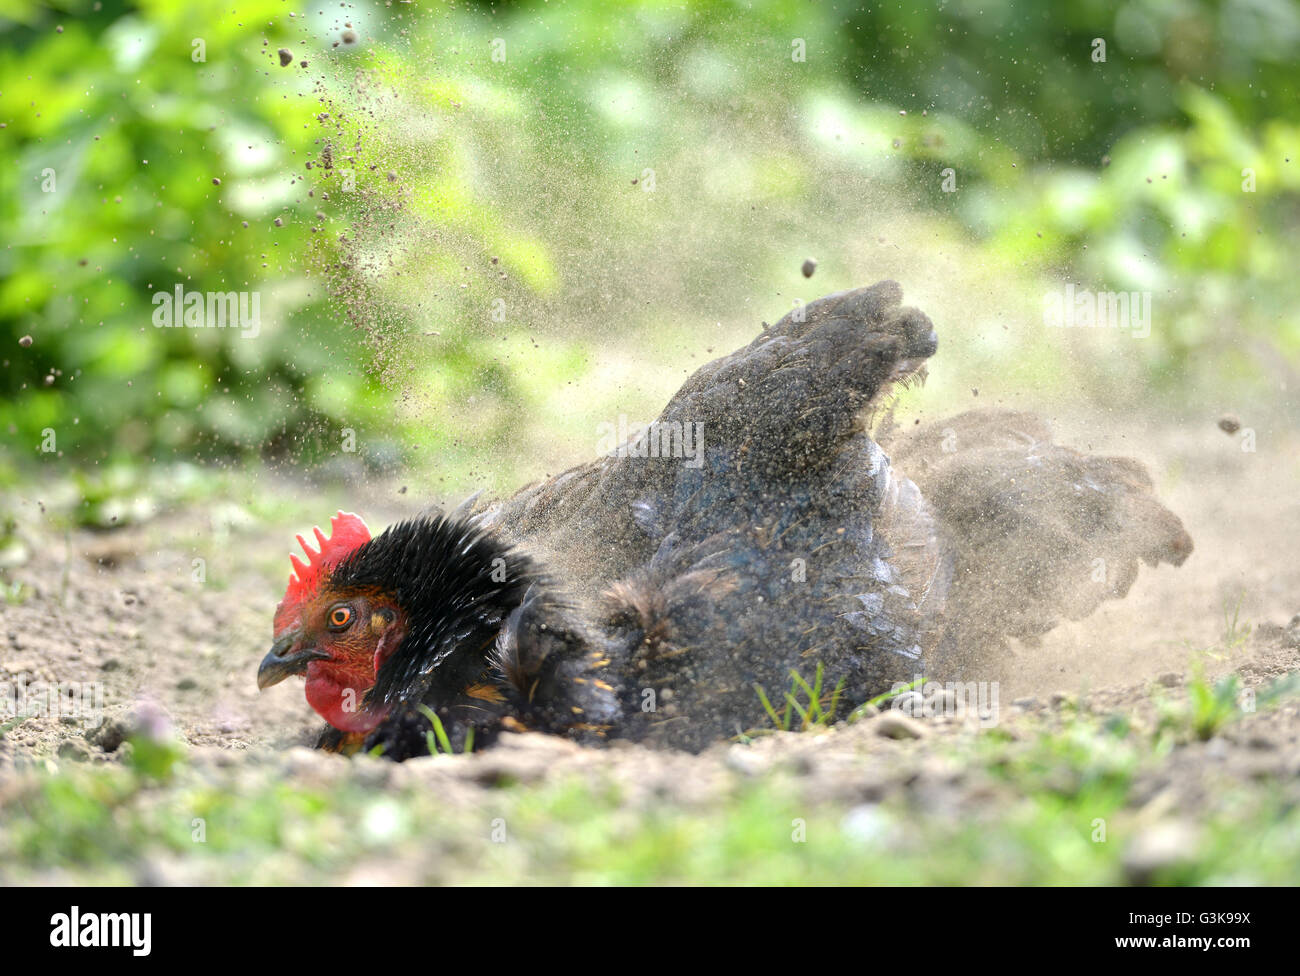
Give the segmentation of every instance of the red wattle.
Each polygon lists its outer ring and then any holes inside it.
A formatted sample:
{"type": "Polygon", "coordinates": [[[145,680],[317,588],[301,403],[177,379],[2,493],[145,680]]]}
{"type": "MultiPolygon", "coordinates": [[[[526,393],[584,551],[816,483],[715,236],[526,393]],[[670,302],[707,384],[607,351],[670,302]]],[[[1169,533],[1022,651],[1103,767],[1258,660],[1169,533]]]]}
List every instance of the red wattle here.
{"type": "Polygon", "coordinates": [[[361,707],[361,703],[370,684],[356,685],[331,673],[321,666],[324,662],[313,662],[308,666],[305,687],[307,701],[332,727],[347,732],[370,732],[385,718],[387,709],[376,710],[361,707]],[[352,688],[352,695],[346,695],[348,688],[352,688]]]}

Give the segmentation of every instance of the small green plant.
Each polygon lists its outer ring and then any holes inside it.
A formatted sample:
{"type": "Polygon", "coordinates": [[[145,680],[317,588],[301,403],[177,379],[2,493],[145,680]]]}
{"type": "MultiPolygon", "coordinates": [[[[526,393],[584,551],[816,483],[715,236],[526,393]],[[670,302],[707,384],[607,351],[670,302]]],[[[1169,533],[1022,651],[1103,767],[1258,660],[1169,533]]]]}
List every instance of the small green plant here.
{"type": "Polygon", "coordinates": [[[29,716],[23,714],[19,714],[0,725],[0,739],[19,726],[27,720],[29,716]]]}
{"type": "Polygon", "coordinates": [[[1239,717],[1241,713],[1237,700],[1240,690],[1240,681],[1235,673],[1227,675],[1212,684],[1204,675],[1204,658],[1213,654],[1206,652],[1194,660],[1186,687],[1187,697],[1185,702],[1158,701],[1160,716],[1156,731],[1157,738],[1172,732],[1180,737],[1189,734],[1202,742],[1214,737],[1225,725],[1239,717]]]}
{"type": "MultiPolygon", "coordinates": [[[[1241,718],[1247,711],[1239,702],[1242,689],[1238,675],[1232,672],[1212,684],[1205,678],[1203,665],[1199,659],[1193,665],[1191,678],[1187,684],[1187,701],[1183,703],[1160,702],[1160,718],[1157,730],[1157,736],[1169,731],[1190,733],[1201,741],[1208,741],[1228,724],[1241,718]]],[[[1254,710],[1268,709],[1300,691],[1300,673],[1293,672],[1274,681],[1254,694],[1254,710]]]]}
{"type": "MultiPolygon", "coordinates": [[[[426,742],[430,755],[437,755],[441,752],[450,755],[455,753],[448,735],[438,715],[431,708],[421,703],[417,708],[431,723],[433,728],[426,732],[426,742]]],[[[474,730],[472,726],[467,730],[463,751],[467,754],[473,752],[474,740],[474,730]]]]}
{"type": "Polygon", "coordinates": [[[1236,602],[1229,617],[1227,601],[1224,601],[1223,610],[1225,625],[1223,640],[1224,647],[1228,650],[1233,650],[1242,646],[1249,637],[1252,630],[1251,625],[1239,621],[1241,605],[1245,595],[1244,590],[1239,592],[1236,602]]]}
{"type": "Polygon", "coordinates": [[[129,761],[131,766],[145,777],[159,781],[165,781],[170,779],[176,766],[186,758],[186,751],[183,745],[169,734],[155,734],[147,732],[138,732],[127,737],[132,747],[129,761]]]}
{"type": "Polygon", "coordinates": [[[1292,672],[1272,682],[1256,694],[1256,707],[1260,710],[1273,707],[1283,700],[1300,692],[1300,672],[1292,672]]]}
{"type": "Polygon", "coordinates": [[[833,722],[846,679],[842,677],[829,694],[824,693],[824,666],[818,662],[813,683],[809,684],[797,671],[791,670],[792,687],[785,695],[785,706],[781,713],[776,711],[762,686],[756,683],[754,687],[767,714],[777,729],[784,731],[791,731],[796,714],[799,720],[798,731],[805,731],[816,726],[828,726],[833,722]]]}
{"type": "Polygon", "coordinates": [[[920,678],[892,690],[873,697],[856,708],[848,717],[848,722],[854,722],[863,718],[869,708],[879,708],[895,698],[924,684],[927,679],[920,678]]]}
{"type": "Polygon", "coordinates": [[[1212,685],[1198,674],[1188,686],[1188,704],[1190,708],[1190,728],[1199,740],[1205,741],[1211,738],[1224,726],[1239,716],[1240,712],[1237,702],[1240,685],[1238,677],[1235,673],[1226,676],[1212,685]]]}

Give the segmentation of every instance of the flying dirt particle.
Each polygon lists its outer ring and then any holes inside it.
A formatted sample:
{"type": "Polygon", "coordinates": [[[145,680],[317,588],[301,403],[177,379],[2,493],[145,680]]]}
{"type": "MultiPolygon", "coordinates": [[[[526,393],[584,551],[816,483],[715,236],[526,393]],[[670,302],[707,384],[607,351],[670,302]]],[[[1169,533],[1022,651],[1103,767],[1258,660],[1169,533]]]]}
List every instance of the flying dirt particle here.
{"type": "Polygon", "coordinates": [[[356,44],[358,40],[358,36],[356,32],[352,30],[344,30],[340,36],[341,43],[346,46],[352,46],[356,44]]]}
{"type": "Polygon", "coordinates": [[[399,489],[398,494],[407,494],[407,486],[403,485],[399,489]]]}
{"type": "Polygon", "coordinates": [[[241,223],[243,228],[248,228],[249,224],[248,221],[242,221],[241,223]]]}
{"type": "Polygon", "coordinates": [[[283,227],[283,220],[278,217],[274,219],[274,226],[279,227],[283,227]]]}
{"type": "Polygon", "coordinates": [[[33,339],[31,335],[24,335],[19,340],[20,347],[25,348],[29,348],[33,343],[33,339]]]}
{"type": "Polygon", "coordinates": [[[309,66],[309,62],[307,60],[303,60],[299,63],[302,68],[306,68],[309,66]]]}
{"type": "Polygon", "coordinates": [[[387,174],[387,179],[391,182],[396,182],[397,178],[397,173],[394,171],[389,171],[387,174]]]}
{"type": "Polygon", "coordinates": [[[62,25],[58,25],[55,29],[57,34],[61,34],[65,31],[62,25]]]}
{"type": "Polygon", "coordinates": [[[44,386],[51,386],[55,383],[55,378],[53,374],[47,374],[44,379],[44,386]]]}
{"type": "Polygon", "coordinates": [[[277,52],[281,67],[287,67],[293,62],[293,54],[286,48],[280,48],[277,52]]]}
{"type": "Polygon", "coordinates": [[[638,180],[637,178],[633,178],[630,183],[634,186],[638,184],[638,180]]]}
{"type": "Polygon", "coordinates": [[[496,266],[499,262],[499,258],[496,256],[491,256],[491,264],[496,266]]]}
{"type": "Polygon", "coordinates": [[[1111,159],[1109,155],[1104,155],[1101,160],[1101,166],[1104,168],[1109,166],[1111,162],[1111,159]]]}
{"type": "Polygon", "coordinates": [[[971,390],[973,396],[978,397],[979,393],[978,388],[972,388],[972,392],[971,390]]]}
{"type": "Polygon", "coordinates": [[[214,177],[212,179],[212,184],[215,186],[221,186],[221,179],[214,177]]]}
{"type": "Polygon", "coordinates": [[[807,258],[803,263],[801,267],[801,272],[805,278],[811,278],[816,270],[817,262],[814,258],[807,258]]]}
{"type": "Polygon", "coordinates": [[[1241,422],[1237,416],[1229,413],[1220,417],[1217,426],[1224,432],[1229,435],[1235,434],[1241,427],[1241,422]]]}

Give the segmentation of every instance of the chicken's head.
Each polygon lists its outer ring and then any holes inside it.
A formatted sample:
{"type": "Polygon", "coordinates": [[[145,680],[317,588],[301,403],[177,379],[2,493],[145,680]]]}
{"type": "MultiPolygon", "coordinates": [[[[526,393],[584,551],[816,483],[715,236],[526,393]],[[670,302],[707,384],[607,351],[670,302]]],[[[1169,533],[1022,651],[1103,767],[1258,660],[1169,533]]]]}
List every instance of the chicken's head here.
{"type": "Polygon", "coordinates": [[[294,571],[275,614],[273,646],[258,668],[258,689],[265,689],[292,675],[304,675],[307,702],[332,726],[344,732],[368,732],[384,719],[384,709],[367,706],[365,698],[385,657],[400,643],[405,630],[404,615],[392,597],[376,589],[335,586],[334,569],[372,540],[364,521],[355,514],[340,512],[331,519],[331,535],[327,538],[318,527],[314,530],[319,549],[314,551],[301,536],[297,538],[309,561],[290,556],[294,571]]]}

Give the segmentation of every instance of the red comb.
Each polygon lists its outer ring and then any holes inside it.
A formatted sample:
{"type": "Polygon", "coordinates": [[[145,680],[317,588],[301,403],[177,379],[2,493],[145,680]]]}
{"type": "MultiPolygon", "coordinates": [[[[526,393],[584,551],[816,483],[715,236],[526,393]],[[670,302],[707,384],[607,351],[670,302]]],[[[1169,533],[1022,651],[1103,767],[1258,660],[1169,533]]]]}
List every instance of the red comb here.
{"type": "Polygon", "coordinates": [[[294,570],[290,577],[285,596],[276,610],[275,632],[279,633],[285,626],[291,624],[298,608],[317,591],[324,571],[336,565],[352,552],[372,538],[363,520],[355,514],[340,511],[330,520],[331,533],[328,539],[317,526],[313,531],[319,547],[318,551],[311,548],[301,534],[296,537],[308,559],[305,563],[295,555],[289,556],[294,570]]]}

